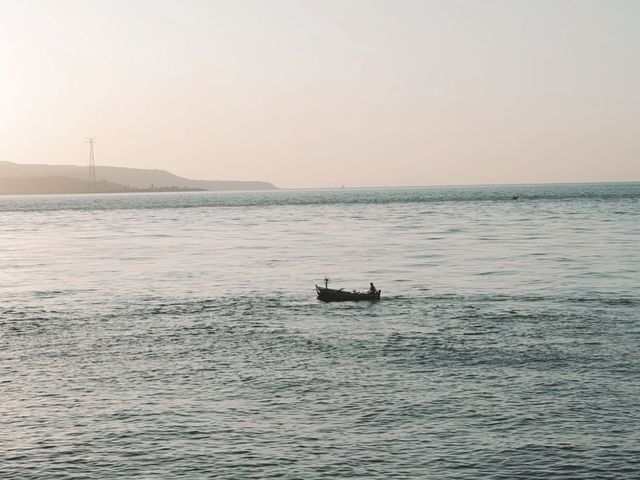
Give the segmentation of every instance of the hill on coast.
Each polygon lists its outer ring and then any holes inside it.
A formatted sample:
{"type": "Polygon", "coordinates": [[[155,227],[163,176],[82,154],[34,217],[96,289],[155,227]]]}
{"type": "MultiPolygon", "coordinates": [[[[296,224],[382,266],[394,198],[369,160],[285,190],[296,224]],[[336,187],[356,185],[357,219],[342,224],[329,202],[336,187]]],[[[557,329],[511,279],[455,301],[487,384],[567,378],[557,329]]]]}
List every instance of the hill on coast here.
{"type": "Polygon", "coordinates": [[[72,193],[103,192],[101,193],[140,191],[195,190],[225,191],[242,190],[273,190],[278,188],[271,183],[259,181],[232,181],[194,180],[181,177],[164,170],[101,166],[96,166],[96,175],[98,182],[93,187],[88,181],[89,173],[88,166],[33,164],[19,164],[0,160],[0,195],[24,194],[72,193]]]}

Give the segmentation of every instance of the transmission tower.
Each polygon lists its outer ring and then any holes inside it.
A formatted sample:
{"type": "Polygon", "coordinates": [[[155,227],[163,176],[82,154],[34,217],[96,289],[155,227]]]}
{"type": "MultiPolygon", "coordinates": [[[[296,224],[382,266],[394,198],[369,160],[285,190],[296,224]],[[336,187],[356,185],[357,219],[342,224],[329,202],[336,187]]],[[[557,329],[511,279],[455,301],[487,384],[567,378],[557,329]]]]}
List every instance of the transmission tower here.
{"type": "Polygon", "coordinates": [[[97,183],[96,174],[95,164],[94,147],[94,143],[98,143],[95,140],[96,137],[87,137],[88,142],[84,142],[89,144],[89,182],[91,191],[96,191],[96,181],[97,183]]]}

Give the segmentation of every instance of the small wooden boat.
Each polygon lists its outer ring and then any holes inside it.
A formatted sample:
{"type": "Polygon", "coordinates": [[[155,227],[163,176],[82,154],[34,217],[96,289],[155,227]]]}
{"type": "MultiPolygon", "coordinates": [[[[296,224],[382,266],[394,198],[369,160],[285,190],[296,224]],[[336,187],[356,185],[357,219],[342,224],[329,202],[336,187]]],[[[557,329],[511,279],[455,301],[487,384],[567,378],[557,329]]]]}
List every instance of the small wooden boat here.
{"type": "Polygon", "coordinates": [[[328,302],[335,301],[360,301],[367,300],[371,301],[380,299],[381,290],[377,290],[375,293],[363,292],[355,292],[357,291],[350,292],[343,289],[333,289],[316,285],[315,285],[317,293],[317,298],[322,301],[328,302]]]}

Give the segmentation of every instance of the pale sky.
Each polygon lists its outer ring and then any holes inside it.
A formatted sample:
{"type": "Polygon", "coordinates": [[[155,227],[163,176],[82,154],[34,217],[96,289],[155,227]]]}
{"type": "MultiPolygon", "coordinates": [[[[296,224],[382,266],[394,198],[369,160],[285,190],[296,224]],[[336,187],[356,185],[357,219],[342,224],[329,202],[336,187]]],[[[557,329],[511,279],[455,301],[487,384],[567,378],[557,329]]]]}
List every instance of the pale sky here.
{"type": "Polygon", "coordinates": [[[377,186],[612,181],[640,181],[640,1],[606,0],[440,0],[254,0],[0,0],[0,160],[22,163],[85,164],[89,161],[84,137],[97,136],[96,164],[165,169],[185,177],[215,180],[264,180],[282,187],[377,186]]]}

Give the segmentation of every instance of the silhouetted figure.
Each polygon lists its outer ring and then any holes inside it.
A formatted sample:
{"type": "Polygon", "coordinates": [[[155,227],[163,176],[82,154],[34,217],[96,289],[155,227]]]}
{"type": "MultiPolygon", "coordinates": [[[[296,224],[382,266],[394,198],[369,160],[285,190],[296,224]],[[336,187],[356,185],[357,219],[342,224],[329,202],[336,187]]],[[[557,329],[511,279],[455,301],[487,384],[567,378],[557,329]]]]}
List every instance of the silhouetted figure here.
{"type": "Polygon", "coordinates": [[[371,281],[370,283],[370,287],[368,291],[368,293],[373,294],[377,293],[377,291],[373,283],[371,281]]]}

